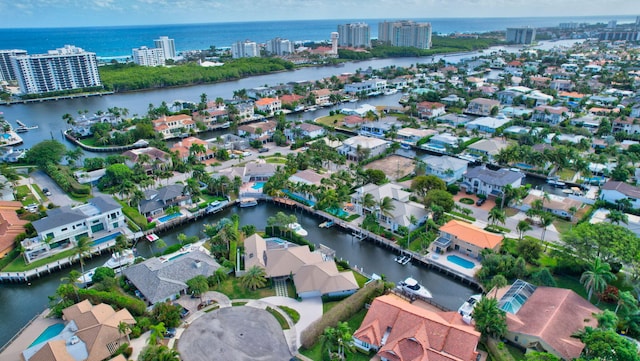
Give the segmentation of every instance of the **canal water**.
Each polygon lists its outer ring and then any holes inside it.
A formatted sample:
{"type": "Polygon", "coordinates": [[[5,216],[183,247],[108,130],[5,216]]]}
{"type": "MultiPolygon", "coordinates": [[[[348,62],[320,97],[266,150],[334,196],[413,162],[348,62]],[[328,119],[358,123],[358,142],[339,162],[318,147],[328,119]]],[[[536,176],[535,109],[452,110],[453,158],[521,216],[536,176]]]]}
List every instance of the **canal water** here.
{"type": "MultiPolygon", "coordinates": [[[[234,214],[240,215],[240,225],[254,224],[258,230],[266,228],[267,219],[279,211],[297,215],[298,221],[309,234],[307,238],[316,245],[322,244],[336,251],[336,257],[347,260],[354,267],[362,268],[365,273],[372,274],[385,275],[389,281],[398,282],[411,275],[432,292],[434,301],[451,309],[457,309],[476,290],[439,273],[409,264],[402,266],[394,261],[395,255],[388,250],[365,241],[354,240],[350,234],[340,231],[337,227],[326,229],[317,227],[323,220],[307,213],[296,212],[292,209],[266,203],[262,203],[255,207],[248,208],[230,207],[219,213],[205,217],[195,222],[183,225],[159,236],[169,245],[177,243],[177,236],[181,233],[191,236],[205,237],[202,232],[204,224],[217,222],[224,217],[229,217],[234,214]]],[[[66,276],[71,268],[34,281],[30,285],[22,284],[0,284],[0,313],[2,317],[0,324],[0,345],[4,344],[27,322],[46,307],[48,303],[48,296],[53,295],[62,278],[66,276]]],[[[149,257],[160,250],[146,241],[141,241],[136,246],[138,253],[144,257],[149,257]]],[[[88,259],[85,269],[100,266],[109,258],[108,254],[88,259]]],[[[78,265],[74,269],[80,270],[78,265]]]]}

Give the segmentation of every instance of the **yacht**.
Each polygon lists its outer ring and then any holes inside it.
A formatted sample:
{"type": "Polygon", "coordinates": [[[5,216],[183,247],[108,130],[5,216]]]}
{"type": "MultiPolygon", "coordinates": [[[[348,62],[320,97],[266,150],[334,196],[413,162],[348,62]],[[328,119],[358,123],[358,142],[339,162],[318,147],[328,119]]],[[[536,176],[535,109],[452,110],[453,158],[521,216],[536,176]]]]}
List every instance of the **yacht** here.
{"type": "Polygon", "coordinates": [[[418,283],[419,282],[411,277],[409,277],[399,283],[398,288],[410,295],[416,296],[420,298],[432,298],[432,295],[428,289],[418,283]]]}
{"type": "Polygon", "coordinates": [[[394,258],[394,260],[398,263],[402,265],[404,265],[408,264],[411,260],[411,255],[407,254],[402,254],[404,255],[399,255],[394,258]]]}
{"type": "Polygon", "coordinates": [[[287,227],[295,232],[296,234],[304,237],[308,235],[308,232],[298,223],[291,223],[287,225],[287,227]]]}
{"type": "MultiPolygon", "coordinates": [[[[135,262],[135,256],[134,251],[130,249],[127,249],[120,252],[116,252],[112,254],[111,258],[104,263],[101,267],[112,268],[116,274],[121,272],[125,268],[131,265],[135,262]]],[[[77,279],[76,283],[81,287],[86,287],[92,284],[92,280],[94,275],[97,267],[89,270],[85,272],[77,279]]]]}
{"type": "Polygon", "coordinates": [[[223,209],[226,204],[227,206],[228,201],[213,201],[206,207],[205,212],[207,214],[215,213],[223,209]]]}
{"type": "Polygon", "coordinates": [[[565,187],[566,183],[561,181],[557,178],[548,178],[547,181],[548,184],[555,187],[565,187]]]}
{"type": "Polygon", "coordinates": [[[240,199],[240,207],[242,208],[256,206],[258,203],[256,199],[254,198],[244,198],[240,199]]]}
{"type": "Polygon", "coordinates": [[[477,294],[469,297],[469,298],[464,304],[459,307],[458,312],[458,313],[464,317],[467,316],[471,316],[474,308],[475,308],[476,304],[481,300],[482,296],[481,294],[477,294]]]}

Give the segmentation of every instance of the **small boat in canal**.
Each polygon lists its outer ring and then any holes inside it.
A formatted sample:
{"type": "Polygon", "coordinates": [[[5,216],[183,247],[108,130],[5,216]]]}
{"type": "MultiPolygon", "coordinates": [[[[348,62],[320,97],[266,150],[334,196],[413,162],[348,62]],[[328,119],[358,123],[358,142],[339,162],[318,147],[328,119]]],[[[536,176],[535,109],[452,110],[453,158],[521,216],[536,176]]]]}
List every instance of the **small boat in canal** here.
{"type": "Polygon", "coordinates": [[[566,185],[566,183],[561,181],[557,178],[548,178],[546,183],[552,186],[560,188],[561,187],[565,187],[566,185]]]}
{"type": "Polygon", "coordinates": [[[241,198],[240,201],[240,206],[241,208],[250,207],[256,206],[258,203],[256,199],[254,198],[241,198]]]}
{"type": "Polygon", "coordinates": [[[407,254],[402,254],[404,255],[399,255],[394,258],[395,262],[400,263],[398,264],[404,265],[408,264],[411,260],[411,255],[407,254]]]}
{"type": "Polygon", "coordinates": [[[463,317],[467,316],[471,317],[473,310],[477,304],[482,298],[482,294],[477,294],[469,297],[469,298],[464,304],[459,307],[458,312],[459,314],[463,316],[463,317]]]}
{"type": "Polygon", "coordinates": [[[319,225],[320,228],[328,228],[332,227],[335,223],[332,221],[327,221],[325,222],[324,222],[320,224],[319,225]]]}
{"type": "Polygon", "coordinates": [[[399,282],[398,287],[399,289],[412,296],[415,296],[419,298],[423,298],[427,299],[432,298],[431,292],[425,287],[418,283],[418,281],[411,277],[407,277],[404,281],[399,282]]]}
{"type": "Polygon", "coordinates": [[[308,232],[298,223],[291,223],[287,225],[287,227],[295,232],[296,234],[304,237],[308,235],[308,232]]]}

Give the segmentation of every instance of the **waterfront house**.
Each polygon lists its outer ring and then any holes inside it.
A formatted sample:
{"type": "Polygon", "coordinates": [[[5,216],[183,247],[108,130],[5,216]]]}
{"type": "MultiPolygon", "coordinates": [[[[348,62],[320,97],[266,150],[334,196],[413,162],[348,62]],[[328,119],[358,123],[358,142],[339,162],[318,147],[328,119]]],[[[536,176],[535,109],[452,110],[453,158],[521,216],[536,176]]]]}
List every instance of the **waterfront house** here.
{"type": "Polygon", "coordinates": [[[136,163],[140,163],[146,171],[149,174],[158,169],[167,169],[172,167],[172,159],[170,154],[154,147],[146,147],[148,148],[132,149],[121,154],[129,159],[125,163],[129,168],[133,168],[136,163]],[[148,160],[143,163],[141,159],[143,159],[148,156],[148,160]]]}
{"type": "Polygon", "coordinates": [[[323,179],[327,179],[331,176],[327,173],[322,174],[310,169],[306,169],[304,170],[299,170],[288,178],[289,182],[296,185],[291,191],[293,194],[313,203],[318,202],[313,191],[314,187],[321,187],[323,179]]]}
{"type": "Polygon", "coordinates": [[[357,161],[377,156],[385,152],[389,145],[387,141],[377,138],[362,136],[354,136],[343,141],[343,145],[338,150],[339,153],[345,156],[350,160],[357,161]]]}
{"type": "Polygon", "coordinates": [[[293,107],[300,104],[304,101],[304,97],[300,95],[294,94],[283,94],[285,95],[280,96],[281,103],[283,107],[288,106],[293,107]]]}
{"type": "Polygon", "coordinates": [[[453,219],[439,228],[440,235],[431,245],[431,251],[438,254],[442,254],[451,251],[459,252],[469,257],[480,259],[482,255],[483,250],[487,249],[498,252],[504,238],[502,235],[486,231],[466,222],[453,219]]]}
{"type": "Polygon", "coordinates": [[[273,115],[281,110],[282,106],[281,101],[277,98],[262,98],[255,101],[255,106],[258,111],[265,113],[267,117],[273,116],[273,115]]]}
{"type": "Polygon", "coordinates": [[[497,117],[480,117],[472,121],[468,122],[465,126],[466,129],[471,131],[476,130],[480,132],[489,133],[494,134],[497,130],[497,129],[502,127],[506,124],[511,120],[503,116],[499,116],[497,117]]]}
{"type": "Polygon", "coordinates": [[[25,225],[30,221],[19,219],[17,212],[18,210],[23,208],[22,202],[12,201],[0,201],[0,258],[4,257],[7,253],[15,248],[15,241],[18,234],[25,232],[25,225]]]}
{"type": "Polygon", "coordinates": [[[309,123],[304,123],[295,125],[291,128],[285,129],[284,133],[288,140],[294,140],[300,138],[304,138],[304,137],[312,139],[323,136],[327,133],[324,128],[318,125],[309,123]]]}
{"type": "Polygon", "coordinates": [[[388,183],[380,186],[371,183],[358,188],[351,196],[351,202],[354,206],[355,212],[361,215],[372,214],[377,214],[381,226],[396,232],[400,226],[406,227],[413,231],[419,225],[425,222],[428,216],[428,212],[422,204],[410,200],[411,193],[404,190],[400,184],[388,183]],[[390,198],[394,208],[386,213],[380,211],[377,205],[385,198],[390,198]],[[365,207],[363,202],[365,194],[371,194],[376,205],[369,208],[365,207]],[[418,221],[413,224],[409,220],[413,217],[418,221]]]}
{"type": "Polygon", "coordinates": [[[489,196],[502,196],[505,185],[510,185],[514,188],[519,188],[524,177],[523,173],[502,168],[497,170],[493,170],[489,169],[484,166],[480,166],[469,169],[463,176],[463,180],[461,187],[466,189],[467,192],[489,196]]]}
{"type": "Polygon", "coordinates": [[[466,124],[473,119],[463,114],[461,114],[449,113],[438,117],[435,119],[439,122],[443,123],[450,124],[455,127],[466,124]]]}
{"type": "Polygon", "coordinates": [[[261,143],[265,143],[272,137],[276,130],[277,125],[275,121],[264,121],[266,122],[261,122],[243,125],[238,128],[238,136],[248,136],[252,140],[258,140],[263,142],[261,143]]]}
{"type": "Polygon", "coordinates": [[[424,101],[426,102],[421,102],[417,104],[417,110],[419,118],[424,119],[429,119],[437,117],[445,114],[445,105],[441,103],[435,102],[428,102],[424,101]]]}
{"type": "Polygon", "coordinates": [[[174,184],[156,189],[148,190],[144,191],[145,198],[138,203],[138,211],[142,214],[148,217],[160,214],[166,209],[172,206],[183,206],[191,203],[190,197],[184,194],[184,185],[180,184],[174,184]]]}
{"type": "Polygon", "coordinates": [[[102,303],[94,306],[88,300],[84,300],[63,310],[63,320],[67,322],[62,331],[45,342],[35,344],[26,349],[21,355],[23,361],[83,361],[122,360],[122,356],[111,357],[120,347],[128,341],[128,336],[131,332],[130,328],[122,332],[119,327],[122,322],[131,327],[136,324],[135,319],[126,308],[116,311],[109,305],[102,303]]]}
{"type": "Polygon", "coordinates": [[[266,182],[267,180],[275,175],[277,168],[276,164],[268,163],[249,162],[245,165],[245,169],[244,174],[242,178],[244,182],[266,182]]]}
{"type": "Polygon", "coordinates": [[[187,161],[190,155],[193,155],[198,161],[203,162],[207,160],[213,159],[215,155],[214,151],[209,147],[209,143],[205,141],[195,137],[187,137],[174,144],[170,149],[171,153],[177,154],[178,158],[182,159],[183,161],[187,161]],[[203,146],[205,150],[205,153],[200,153],[192,152],[192,147],[194,144],[203,146]]]}
{"type": "Polygon", "coordinates": [[[484,98],[477,98],[470,101],[465,111],[465,113],[473,115],[483,116],[487,116],[491,115],[492,109],[500,106],[500,102],[497,100],[488,99],[484,98]]]}
{"type": "Polygon", "coordinates": [[[202,122],[208,129],[214,129],[218,123],[219,124],[227,122],[229,118],[229,112],[224,105],[219,107],[217,106],[193,113],[194,120],[202,122]]]}
{"type": "Polygon", "coordinates": [[[426,156],[421,159],[426,166],[426,175],[433,175],[443,180],[447,185],[455,183],[459,178],[460,180],[467,171],[468,161],[448,156],[426,156]]]}
{"type": "Polygon", "coordinates": [[[531,121],[544,122],[553,125],[557,125],[561,122],[568,118],[570,114],[568,108],[560,106],[552,106],[542,105],[534,108],[534,113],[531,121]]]}
{"type": "Polygon", "coordinates": [[[403,143],[408,144],[416,145],[419,140],[438,134],[437,130],[431,129],[424,129],[406,128],[402,128],[397,131],[396,139],[403,143]]]}
{"type": "Polygon", "coordinates": [[[178,137],[183,134],[188,133],[191,129],[195,129],[195,123],[191,116],[184,114],[177,114],[179,115],[166,116],[153,120],[152,122],[154,130],[162,135],[164,139],[168,139],[178,137]]]}
{"type": "Polygon", "coordinates": [[[27,263],[73,247],[80,238],[86,237],[93,238],[94,245],[114,239],[116,235],[125,232],[126,224],[121,205],[108,195],[97,195],[86,203],[75,207],[65,206],[48,210],[46,217],[32,222],[33,227],[37,233],[37,237],[24,239],[21,243],[24,250],[23,255],[27,263]]]}
{"type": "Polygon", "coordinates": [[[339,272],[333,259],[327,259],[319,252],[312,252],[307,245],[300,246],[286,242],[266,240],[257,234],[253,234],[244,240],[245,250],[244,254],[245,270],[257,266],[264,269],[268,278],[276,280],[281,279],[292,279],[298,296],[302,298],[323,296],[336,297],[349,295],[353,293],[359,288],[352,271],[339,272]]]}
{"type": "Polygon", "coordinates": [[[580,201],[566,197],[559,196],[551,194],[546,194],[549,199],[545,199],[545,196],[542,191],[536,190],[531,190],[525,199],[515,207],[526,213],[531,208],[536,200],[542,201],[542,210],[553,214],[570,220],[577,211],[581,208],[582,204],[580,201]]]}
{"type": "Polygon", "coordinates": [[[322,106],[330,104],[330,96],[332,93],[330,89],[329,89],[324,88],[324,89],[311,90],[311,94],[313,94],[315,98],[315,105],[322,106]]]}
{"type": "Polygon", "coordinates": [[[475,330],[473,326],[463,321],[462,316],[455,312],[435,312],[421,307],[415,303],[410,303],[392,294],[376,297],[371,304],[360,326],[353,334],[353,342],[355,346],[367,352],[374,350],[381,360],[409,361],[418,360],[461,361],[476,361],[479,356],[477,347],[481,334],[475,330]]]}
{"type": "Polygon", "coordinates": [[[246,92],[247,97],[254,99],[272,97],[276,96],[277,92],[276,90],[270,87],[260,86],[261,87],[250,88],[252,89],[247,89],[246,92]]]}
{"type": "Polygon", "coordinates": [[[130,266],[123,270],[123,275],[139,291],[143,298],[149,305],[174,300],[180,295],[187,294],[188,288],[186,282],[199,275],[207,277],[213,274],[220,266],[205,248],[191,249],[196,245],[187,245],[180,251],[171,255],[150,258],[140,263],[130,266]]]}
{"type": "Polygon", "coordinates": [[[625,199],[629,201],[633,209],[640,209],[640,187],[634,186],[624,182],[609,180],[601,186],[600,193],[600,199],[601,199],[609,203],[617,205],[621,201],[625,199]]]}
{"type": "Polygon", "coordinates": [[[348,115],[344,117],[342,121],[342,125],[347,128],[356,128],[363,124],[367,122],[367,120],[357,115],[348,115]]]}
{"type": "Polygon", "coordinates": [[[241,103],[235,104],[235,108],[237,112],[237,114],[233,116],[235,118],[233,119],[238,119],[241,121],[254,119],[256,116],[255,117],[255,112],[254,103],[252,102],[243,102],[245,103],[241,103]]]}
{"type": "Polygon", "coordinates": [[[359,107],[354,109],[355,108],[341,108],[340,113],[348,116],[351,115],[356,115],[362,118],[366,116],[368,112],[373,112],[373,114],[377,114],[377,111],[376,107],[369,104],[363,104],[359,107]]]}
{"type": "Polygon", "coordinates": [[[367,122],[362,124],[358,132],[359,135],[380,138],[385,138],[387,132],[391,131],[395,129],[400,129],[402,123],[398,121],[396,117],[385,117],[377,121],[371,122],[367,122]]]}
{"type": "Polygon", "coordinates": [[[572,336],[577,332],[582,330],[586,327],[596,328],[598,322],[594,316],[602,311],[572,290],[552,287],[535,286],[521,280],[516,280],[512,285],[498,290],[497,295],[500,309],[506,312],[507,318],[507,330],[506,339],[527,350],[542,351],[550,353],[564,360],[573,360],[580,356],[584,346],[580,339],[572,336]]]}
{"type": "Polygon", "coordinates": [[[472,144],[467,147],[467,152],[477,157],[484,158],[489,162],[493,162],[493,157],[499,153],[501,149],[506,148],[509,143],[501,139],[492,138],[490,139],[483,139],[472,144]]]}

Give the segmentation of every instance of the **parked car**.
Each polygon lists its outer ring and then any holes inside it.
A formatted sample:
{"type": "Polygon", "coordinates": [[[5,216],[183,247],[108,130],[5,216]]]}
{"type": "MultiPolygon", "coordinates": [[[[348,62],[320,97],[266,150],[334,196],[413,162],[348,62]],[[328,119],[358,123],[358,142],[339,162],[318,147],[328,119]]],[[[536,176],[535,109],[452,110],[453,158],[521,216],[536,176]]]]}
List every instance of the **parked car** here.
{"type": "Polygon", "coordinates": [[[269,152],[269,148],[263,147],[264,148],[260,148],[258,152],[260,153],[264,153],[269,152]]]}
{"type": "Polygon", "coordinates": [[[484,198],[479,198],[476,202],[476,206],[480,206],[485,203],[486,199],[484,198]]]}
{"type": "Polygon", "coordinates": [[[180,314],[181,318],[187,317],[190,313],[191,312],[187,309],[183,307],[182,307],[180,311],[180,314]]]}
{"type": "Polygon", "coordinates": [[[51,196],[51,193],[48,188],[43,188],[42,190],[45,195],[47,196],[51,196]]]}
{"type": "Polygon", "coordinates": [[[174,328],[168,328],[165,333],[164,336],[166,338],[171,338],[175,337],[176,333],[176,329],[174,328]]]}

